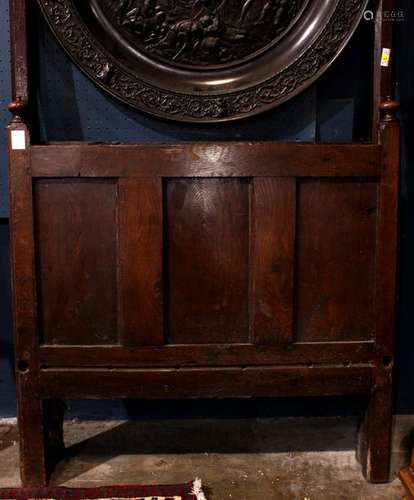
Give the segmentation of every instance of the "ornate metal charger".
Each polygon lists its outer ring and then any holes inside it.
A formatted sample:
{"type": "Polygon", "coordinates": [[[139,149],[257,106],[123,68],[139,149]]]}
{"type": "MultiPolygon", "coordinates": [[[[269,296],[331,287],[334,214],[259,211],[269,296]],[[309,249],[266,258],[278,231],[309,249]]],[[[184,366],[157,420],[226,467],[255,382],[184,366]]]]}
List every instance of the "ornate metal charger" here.
{"type": "Polygon", "coordinates": [[[368,0],[38,0],[54,33],[70,56],[89,77],[114,96],[136,108],[162,117],[184,121],[200,122],[233,120],[261,112],[276,106],[304,90],[329,66],[341,51],[356,28],[368,0]]]}

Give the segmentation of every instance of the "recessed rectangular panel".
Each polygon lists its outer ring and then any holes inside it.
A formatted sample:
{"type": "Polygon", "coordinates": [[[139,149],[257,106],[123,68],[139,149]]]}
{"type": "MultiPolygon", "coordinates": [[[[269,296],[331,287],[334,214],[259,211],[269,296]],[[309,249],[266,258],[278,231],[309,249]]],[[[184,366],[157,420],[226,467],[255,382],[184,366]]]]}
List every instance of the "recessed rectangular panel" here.
{"type": "Polygon", "coordinates": [[[169,339],[171,343],[192,343],[196,344],[249,342],[249,315],[248,311],[249,279],[248,265],[249,257],[249,180],[236,179],[168,179],[165,185],[166,251],[165,268],[166,303],[169,339]]]}
{"type": "Polygon", "coordinates": [[[67,344],[71,345],[106,344],[117,342],[117,187],[115,180],[74,180],[62,179],[60,180],[40,180],[35,183],[35,229],[37,249],[37,268],[38,296],[42,341],[48,344],[67,344]]]}
{"type": "Polygon", "coordinates": [[[377,185],[373,182],[346,182],[311,181],[300,183],[298,203],[297,266],[297,333],[299,341],[350,341],[371,339],[374,335],[375,265],[375,251],[377,227],[377,185]]]}

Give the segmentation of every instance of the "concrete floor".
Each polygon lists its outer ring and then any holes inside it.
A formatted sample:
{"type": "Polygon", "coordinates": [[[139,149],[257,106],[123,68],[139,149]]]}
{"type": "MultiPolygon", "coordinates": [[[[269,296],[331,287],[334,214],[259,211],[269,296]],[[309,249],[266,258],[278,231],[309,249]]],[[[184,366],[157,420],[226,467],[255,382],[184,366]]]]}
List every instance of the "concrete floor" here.
{"type": "MultiPolygon", "coordinates": [[[[153,484],[186,482],[196,477],[202,478],[209,500],[301,500],[376,499],[391,500],[404,498],[404,490],[398,479],[387,485],[370,485],[362,478],[359,464],[355,461],[356,431],[356,420],[352,418],[314,418],[310,419],[190,420],[110,422],[66,422],[65,427],[65,438],[70,454],[68,460],[60,463],[52,479],[52,483],[68,486],[95,486],[109,484],[153,484]]],[[[15,425],[0,425],[0,487],[19,485],[17,433],[15,425]]],[[[408,448],[411,432],[414,427],[414,417],[397,417],[394,434],[393,475],[408,461],[408,448]]]]}

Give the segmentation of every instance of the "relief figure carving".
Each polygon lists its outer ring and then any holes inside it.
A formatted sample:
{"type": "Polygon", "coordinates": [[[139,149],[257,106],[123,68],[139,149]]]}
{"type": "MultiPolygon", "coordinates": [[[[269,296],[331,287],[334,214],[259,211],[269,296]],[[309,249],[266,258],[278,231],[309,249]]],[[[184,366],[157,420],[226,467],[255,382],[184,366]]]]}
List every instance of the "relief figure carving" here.
{"type": "Polygon", "coordinates": [[[127,37],[141,49],[158,58],[184,65],[197,66],[225,65],[241,61],[263,49],[278,38],[294,21],[302,7],[306,4],[306,0],[138,0],[103,0],[105,15],[121,29],[127,37]]]}

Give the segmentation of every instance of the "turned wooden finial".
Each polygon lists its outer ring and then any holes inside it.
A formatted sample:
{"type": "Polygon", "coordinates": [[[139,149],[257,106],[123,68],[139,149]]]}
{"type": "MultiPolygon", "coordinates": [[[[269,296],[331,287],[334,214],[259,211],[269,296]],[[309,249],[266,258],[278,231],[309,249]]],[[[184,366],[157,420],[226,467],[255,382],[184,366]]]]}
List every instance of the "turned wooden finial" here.
{"type": "Polygon", "coordinates": [[[381,102],[380,107],[380,109],[382,117],[382,121],[393,121],[397,119],[396,114],[400,106],[400,104],[397,100],[393,100],[389,95],[386,100],[381,102]]]}
{"type": "Polygon", "coordinates": [[[28,108],[28,102],[18,97],[8,105],[8,109],[13,115],[12,123],[13,122],[21,122],[23,121],[23,117],[25,113],[28,108]]]}

